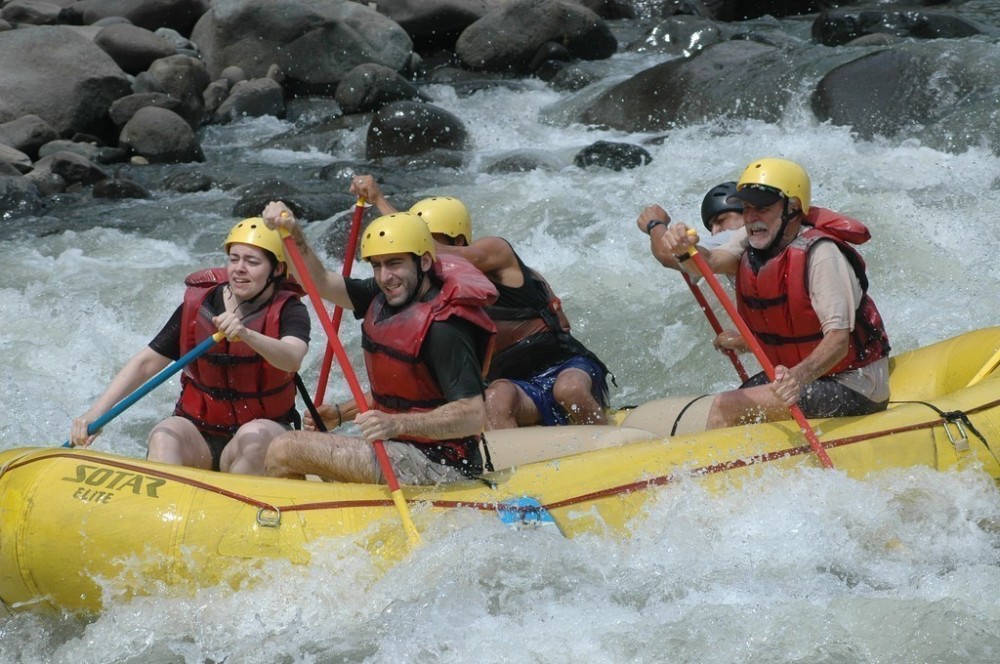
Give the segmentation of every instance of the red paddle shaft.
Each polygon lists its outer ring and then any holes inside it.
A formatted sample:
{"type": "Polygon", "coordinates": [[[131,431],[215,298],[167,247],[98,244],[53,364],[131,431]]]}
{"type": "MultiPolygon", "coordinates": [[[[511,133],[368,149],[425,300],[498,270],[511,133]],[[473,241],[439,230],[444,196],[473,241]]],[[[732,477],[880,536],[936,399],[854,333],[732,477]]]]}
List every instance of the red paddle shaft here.
{"type": "MultiPolygon", "coordinates": [[[[682,271],[681,273],[684,279],[710,324],[713,330],[717,335],[721,333],[723,329],[716,315],[709,305],[701,290],[692,280],[687,273],[682,271]]],[[[744,382],[748,381],[749,376],[746,371],[736,352],[731,349],[724,349],[724,352],[729,358],[740,378],[744,382]]]]}
{"type": "MultiPolygon", "coordinates": [[[[345,278],[350,276],[353,265],[365,207],[364,198],[359,197],[355,206],[342,270],[342,274],[345,278]]],[[[315,404],[323,404],[333,357],[333,345],[327,345],[314,398],[315,404]]],[[[343,307],[335,306],[331,318],[332,326],[336,335],[339,331],[343,315],[343,307]]],[[[316,310],[323,313],[325,308],[316,310]]]]}

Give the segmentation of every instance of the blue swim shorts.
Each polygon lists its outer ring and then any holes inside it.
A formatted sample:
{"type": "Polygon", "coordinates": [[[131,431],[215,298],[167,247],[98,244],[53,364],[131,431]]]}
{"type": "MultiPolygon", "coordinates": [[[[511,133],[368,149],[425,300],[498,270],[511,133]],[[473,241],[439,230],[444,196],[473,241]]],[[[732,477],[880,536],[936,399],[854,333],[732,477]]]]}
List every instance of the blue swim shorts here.
{"type": "Polygon", "coordinates": [[[608,404],[608,391],[605,372],[600,364],[584,356],[576,355],[564,362],[549,368],[526,380],[508,379],[526,393],[539,411],[543,426],[570,424],[569,417],[565,410],[558,404],[553,395],[553,387],[557,377],[564,370],[574,368],[583,370],[591,377],[592,383],[591,391],[596,400],[605,408],[608,404]]]}

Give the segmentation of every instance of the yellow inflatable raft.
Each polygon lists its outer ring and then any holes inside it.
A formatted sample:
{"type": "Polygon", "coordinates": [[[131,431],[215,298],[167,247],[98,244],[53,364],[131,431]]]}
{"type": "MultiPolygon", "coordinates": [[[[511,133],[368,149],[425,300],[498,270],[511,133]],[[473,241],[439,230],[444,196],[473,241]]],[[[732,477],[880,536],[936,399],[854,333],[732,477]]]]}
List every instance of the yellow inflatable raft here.
{"type": "MultiPolygon", "coordinates": [[[[199,587],[244,581],[256,562],[275,557],[308,564],[310,547],[324,538],[361,534],[372,555],[389,562],[406,554],[407,539],[388,491],[384,486],[334,484],[222,474],[153,463],[97,452],[53,447],[13,449],[0,453],[0,612],[26,609],[100,611],[103,579],[136,594],[161,585],[199,587]]],[[[487,440],[497,471],[482,480],[441,487],[403,487],[418,529],[443,510],[469,509],[500,513],[507,520],[553,519],[564,535],[619,530],[640,512],[653,490],[688,474],[718,489],[751,479],[762,467],[820,466],[794,421],[703,431],[708,398],[670,398],[619,411],[612,426],[540,428],[488,432],[487,440]]],[[[977,330],[891,359],[892,406],[885,412],[863,417],[811,421],[837,471],[859,478],[879,469],[921,465],[943,470],[974,465],[1000,479],[1000,327],[977,330]]]]}

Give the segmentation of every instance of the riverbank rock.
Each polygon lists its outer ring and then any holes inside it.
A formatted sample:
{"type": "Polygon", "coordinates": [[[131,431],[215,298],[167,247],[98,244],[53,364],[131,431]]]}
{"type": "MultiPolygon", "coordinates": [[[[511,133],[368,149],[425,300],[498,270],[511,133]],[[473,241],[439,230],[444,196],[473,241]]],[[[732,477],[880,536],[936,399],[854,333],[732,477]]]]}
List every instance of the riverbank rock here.
{"type": "Polygon", "coordinates": [[[202,149],[188,123],[178,114],[163,108],[149,106],[139,109],[123,127],[118,142],[135,154],[153,163],[178,163],[204,161],[202,149]]]}
{"type": "Polygon", "coordinates": [[[8,122],[27,115],[36,115],[49,124],[59,135],[70,136],[79,132],[91,134],[113,142],[116,130],[107,113],[109,106],[117,99],[131,92],[127,76],[109,55],[91,41],[62,26],[39,26],[0,32],[0,92],[0,122],[8,122]]]}
{"type": "Polygon", "coordinates": [[[531,74],[533,61],[537,65],[536,56],[547,43],[553,42],[562,46],[574,57],[589,60],[608,58],[617,51],[617,41],[606,22],[593,12],[583,6],[562,0],[516,0],[485,15],[463,31],[455,46],[455,51],[464,66],[474,70],[505,71],[522,74],[531,74]]]}
{"type": "Polygon", "coordinates": [[[352,69],[341,81],[336,90],[335,99],[344,113],[349,114],[377,111],[388,104],[398,101],[425,99],[416,87],[394,70],[388,67],[374,63],[366,63],[352,69]]]}
{"type": "Polygon", "coordinates": [[[250,78],[262,78],[273,63],[287,75],[286,87],[293,94],[333,94],[339,83],[350,70],[361,64],[374,62],[400,72],[411,63],[412,41],[399,25],[367,6],[346,0],[297,0],[293,2],[275,2],[271,0],[216,0],[194,28],[192,38],[201,48],[206,66],[215,80],[226,67],[238,65],[250,78]]]}
{"type": "Polygon", "coordinates": [[[103,28],[96,35],[94,43],[103,49],[127,73],[134,75],[147,70],[154,61],[174,55],[176,50],[171,42],[147,29],[128,24],[115,24],[103,28]]]}
{"type": "Polygon", "coordinates": [[[421,154],[434,150],[444,150],[459,151],[465,149],[468,136],[465,126],[457,116],[443,109],[430,104],[408,101],[403,101],[387,105],[377,112],[367,130],[366,157],[374,159],[389,157],[421,154]]]}

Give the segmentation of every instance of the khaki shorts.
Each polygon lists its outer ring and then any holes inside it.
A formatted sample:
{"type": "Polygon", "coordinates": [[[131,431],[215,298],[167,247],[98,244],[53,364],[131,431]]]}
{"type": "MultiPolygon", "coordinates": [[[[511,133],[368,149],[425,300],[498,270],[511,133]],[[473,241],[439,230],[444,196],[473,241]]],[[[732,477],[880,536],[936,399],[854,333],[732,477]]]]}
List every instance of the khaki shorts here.
{"type": "MultiPolygon", "coordinates": [[[[413,444],[395,441],[385,441],[383,444],[399,483],[410,485],[432,485],[459,481],[469,479],[456,468],[443,464],[434,462],[425,455],[413,444]]],[[[378,463],[374,446],[370,444],[372,462],[375,466],[378,482],[383,484],[387,483],[378,463]]]]}

